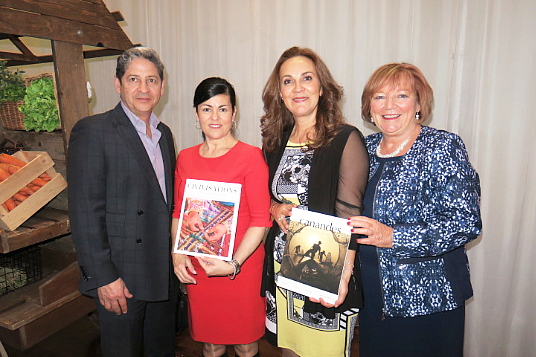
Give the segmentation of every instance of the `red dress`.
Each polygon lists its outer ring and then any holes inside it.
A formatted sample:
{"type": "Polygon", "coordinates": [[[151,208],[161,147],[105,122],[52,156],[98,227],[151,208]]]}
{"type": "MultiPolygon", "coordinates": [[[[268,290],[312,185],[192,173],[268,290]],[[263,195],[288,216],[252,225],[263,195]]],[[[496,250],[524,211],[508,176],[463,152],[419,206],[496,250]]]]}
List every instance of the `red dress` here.
{"type": "MultiPolygon", "coordinates": [[[[241,273],[232,281],[227,277],[208,277],[195,258],[191,259],[197,273],[196,277],[197,285],[186,284],[189,307],[189,329],[193,340],[215,344],[246,344],[254,342],[264,335],[265,311],[265,300],[260,294],[264,254],[264,247],[262,243],[257,250],[243,263],[241,273]]],[[[205,158],[199,155],[200,145],[183,150],[179,153],[175,175],[175,210],[172,217],[180,218],[180,207],[183,197],[185,182],[187,178],[235,183],[242,184],[236,236],[234,250],[236,251],[249,227],[271,227],[269,212],[268,169],[260,149],[239,141],[236,145],[225,154],[216,158],[205,158]]]]}

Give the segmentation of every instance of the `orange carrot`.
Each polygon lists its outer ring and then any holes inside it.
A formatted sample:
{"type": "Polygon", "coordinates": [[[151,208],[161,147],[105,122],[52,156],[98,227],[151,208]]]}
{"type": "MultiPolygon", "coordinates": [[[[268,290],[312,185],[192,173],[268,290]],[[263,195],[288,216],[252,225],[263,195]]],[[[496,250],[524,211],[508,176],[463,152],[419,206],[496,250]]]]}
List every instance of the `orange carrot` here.
{"type": "Polygon", "coordinates": [[[34,193],[35,192],[31,190],[31,189],[26,186],[26,187],[21,188],[19,191],[19,193],[24,195],[28,196],[34,193]]]}
{"type": "Polygon", "coordinates": [[[28,196],[21,194],[17,192],[17,193],[14,194],[12,198],[15,200],[20,201],[20,202],[25,201],[28,197],[28,196]]]}
{"type": "Polygon", "coordinates": [[[11,165],[12,164],[0,163],[0,168],[4,169],[4,170],[8,171],[8,170],[11,165]]]}
{"type": "Polygon", "coordinates": [[[2,206],[5,210],[9,211],[6,204],[4,203],[2,203],[2,206]]]}
{"type": "Polygon", "coordinates": [[[26,186],[26,187],[35,192],[41,188],[41,186],[38,186],[32,183],[31,183],[26,186]]]}
{"type": "Polygon", "coordinates": [[[6,205],[8,211],[10,211],[14,209],[16,207],[15,204],[14,200],[11,198],[9,198],[9,199],[5,201],[5,205],[6,205]]]}
{"type": "Polygon", "coordinates": [[[41,186],[41,187],[45,185],[48,182],[44,180],[39,178],[35,178],[31,183],[36,186],[41,186]]]}
{"type": "Polygon", "coordinates": [[[0,169],[0,181],[4,181],[6,179],[11,176],[9,172],[1,168],[0,169]]]}
{"type": "Polygon", "coordinates": [[[44,173],[38,176],[40,178],[46,181],[50,181],[51,179],[51,178],[45,171],[44,173]]]}
{"type": "Polygon", "coordinates": [[[26,165],[26,162],[23,161],[18,159],[17,158],[7,154],[3,153],[1,154],[0,155],[0,162],[3,163],[11,164],[17,166],[22,167],[26,165]]]}
{"type": "Polygon", "coordinates": [[[8,170],[9,173],[12,174],[13,174],[19,171],[20,169],[20,167],[13,165],[9,165],[8,170]]]}

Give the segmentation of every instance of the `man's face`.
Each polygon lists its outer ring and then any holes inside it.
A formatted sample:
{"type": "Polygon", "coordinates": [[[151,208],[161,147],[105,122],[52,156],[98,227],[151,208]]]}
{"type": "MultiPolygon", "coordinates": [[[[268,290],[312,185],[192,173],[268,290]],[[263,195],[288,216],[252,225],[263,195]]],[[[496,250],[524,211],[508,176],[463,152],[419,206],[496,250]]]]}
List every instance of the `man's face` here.
{"type": "Polygon", "coordinates": [[[114,81],[116,91],[120,96],[125,105],[137,116],[142,120],[148,121],[151,113],[158,103],[161,97],[164,93],[164,81],[162,81],[154,64],[148,60],[143,58],[136,58],[130,64],[121,80],[116,77],[114,81]]]}

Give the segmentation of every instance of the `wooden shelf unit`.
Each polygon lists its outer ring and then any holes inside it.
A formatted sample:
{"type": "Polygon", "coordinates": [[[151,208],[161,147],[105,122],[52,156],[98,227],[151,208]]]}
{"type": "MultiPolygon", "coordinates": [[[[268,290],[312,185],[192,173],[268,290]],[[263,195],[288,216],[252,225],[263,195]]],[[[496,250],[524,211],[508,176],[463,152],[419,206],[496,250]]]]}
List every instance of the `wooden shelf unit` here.
{"type": "MultiPolygon", "coordinates": [[[[63,254],[50,249],[43,263],[52,267],[46,276],[40,280],[0,297],[0,340],[5,343],[20,350],[24,350],[32,346],[95,309],[93,299],[80,294],[77,289],[80,273],[74,254],[63,254]]],[[[28,246],[45,242],[54,238],[65,236],[70,233],[69,219],[67,211],[50,208],[44,208],[14,231],[7,231],[0,229],[0,253],[6,254],[28,246]]]]}
{"type": "Polygon", "coordinates": [[[60,210],[49,208],[44,208],[29,219],[17,229],[13,231],[6,231],[0,228],[0,253],[8,253],[28,246],[46,241],[50,239],[62,236],[70,233],[69,219],[67,211],[60,210]]]}

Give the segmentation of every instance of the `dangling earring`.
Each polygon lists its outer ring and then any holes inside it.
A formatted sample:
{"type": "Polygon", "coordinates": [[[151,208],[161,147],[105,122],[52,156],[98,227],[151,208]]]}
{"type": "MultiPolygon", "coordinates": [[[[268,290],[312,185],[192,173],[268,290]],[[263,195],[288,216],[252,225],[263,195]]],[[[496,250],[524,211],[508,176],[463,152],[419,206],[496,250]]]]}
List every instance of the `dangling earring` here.
{"type": "Polygon", "coordinates": [[[415,117],[415,118],[418,122],[420,119],[420,112],[416,112],[415,117]]]}
{"type": "Polygon", "coordinates": [[[197,119],[195,122],[195,128],[199,130],[201,129],[200,123],[197,119]]]}
{"type": "Polygon", "coordinates": [[[370,117],[370,120],[373,124],[374,122],[374,121],[373,117],[370,117]]]}
{"type": "Polygon", "coordinates": [[[237,127],[237,123],[234,119],[232,122],[232,129],[235,129],[235,131],[237,127]]]}

